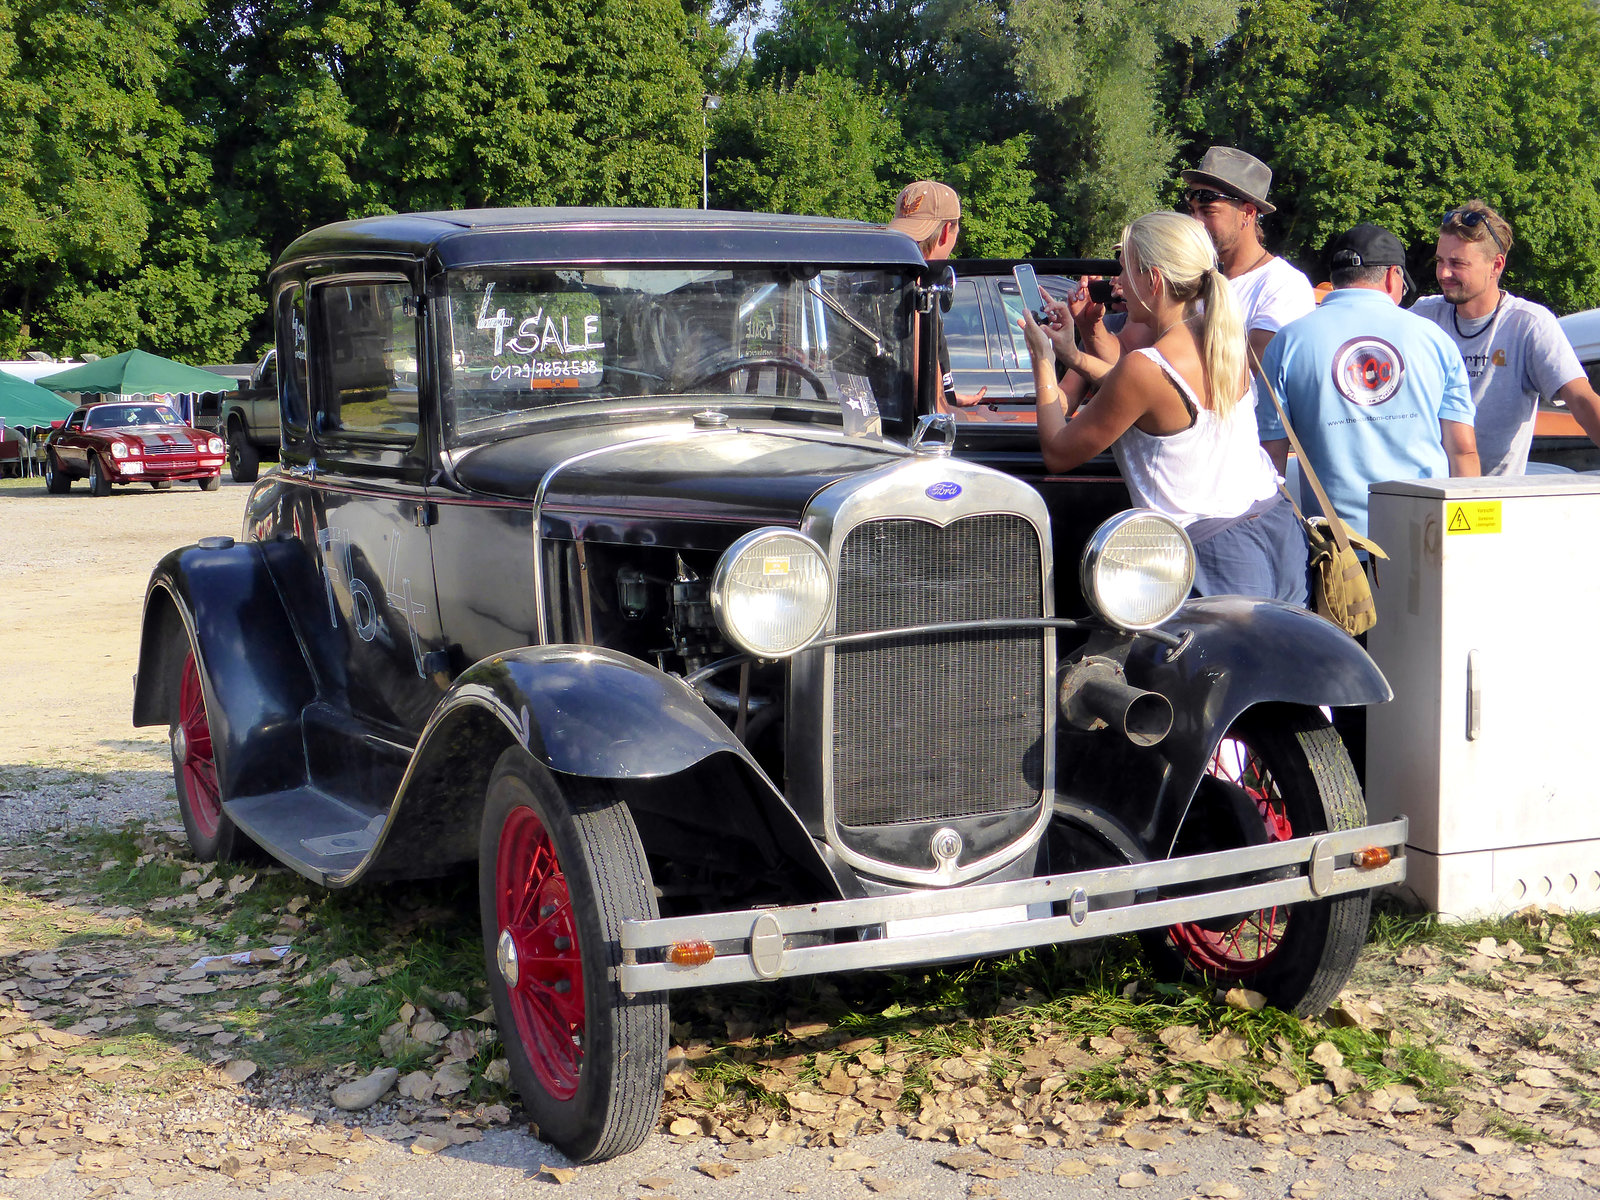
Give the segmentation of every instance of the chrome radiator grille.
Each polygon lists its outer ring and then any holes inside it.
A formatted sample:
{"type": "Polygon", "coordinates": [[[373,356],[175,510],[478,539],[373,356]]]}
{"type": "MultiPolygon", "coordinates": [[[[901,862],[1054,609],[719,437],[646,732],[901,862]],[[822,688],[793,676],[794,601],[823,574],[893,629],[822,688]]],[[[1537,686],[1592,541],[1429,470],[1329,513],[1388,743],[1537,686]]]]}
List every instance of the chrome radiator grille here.
{"type": "MultiPolygon", "coordinates": [[[[932,821],[1012,811],[1037,805],[1042,787],[1042,741],[1046,685],[1044,636],[1038,630],[924,636],[836,648],[833,680],[832,785],[836,821],[855,827],[932,821]]],[[[1032,524],[1016,515],[985,515],[963,518],[942,529],[925,522],[900,518],[866,523],[849,532],[841,550],[836,613],[839,634],[933,623],[1011,617],[1042,616],[1040,544],[1032,524]]]]}

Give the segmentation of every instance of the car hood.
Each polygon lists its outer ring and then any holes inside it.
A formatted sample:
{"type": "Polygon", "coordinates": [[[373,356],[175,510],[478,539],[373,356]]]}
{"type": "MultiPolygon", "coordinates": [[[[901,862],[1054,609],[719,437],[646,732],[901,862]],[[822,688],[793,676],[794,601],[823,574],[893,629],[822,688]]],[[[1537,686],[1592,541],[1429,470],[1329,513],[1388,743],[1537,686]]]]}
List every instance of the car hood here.
{"type": "Polygon", "coordinates": [[[624,513],[636,517],[656,515],[753,524],[797,524],[808,501],[822,488],[844,476],[879,467],[908,453],[896,443],[854,438],[823,430],[736,424],[717,429],[699,429],[684,421],[618,431],[588,431],[566,437],[530,434],[470,450],[457,463],[456,476],[469,490],[532,501],[545,478],[542,512],[624,513]]]}

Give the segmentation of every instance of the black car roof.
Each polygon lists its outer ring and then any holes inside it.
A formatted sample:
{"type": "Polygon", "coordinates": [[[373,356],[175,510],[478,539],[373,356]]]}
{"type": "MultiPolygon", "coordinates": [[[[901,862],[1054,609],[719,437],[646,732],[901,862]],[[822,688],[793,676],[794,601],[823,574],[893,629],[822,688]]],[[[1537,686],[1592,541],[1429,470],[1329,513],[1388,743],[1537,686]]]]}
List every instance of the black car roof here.
{"type": "Polygon", "coordinates": [[[910,237],[877,225],[822,217],[697,210],[606,208],[504,208],[406,214],[365,218],[326,225],[301,236],[287,248],[277,264],[280,270],[296,262],[319,257],[403,257],[427,260],[430,270],[513,262],[552,263],[656,262],[680,264],[747,262],[834,265],[892,265],[921,269],[924,260],[910,237]]]}

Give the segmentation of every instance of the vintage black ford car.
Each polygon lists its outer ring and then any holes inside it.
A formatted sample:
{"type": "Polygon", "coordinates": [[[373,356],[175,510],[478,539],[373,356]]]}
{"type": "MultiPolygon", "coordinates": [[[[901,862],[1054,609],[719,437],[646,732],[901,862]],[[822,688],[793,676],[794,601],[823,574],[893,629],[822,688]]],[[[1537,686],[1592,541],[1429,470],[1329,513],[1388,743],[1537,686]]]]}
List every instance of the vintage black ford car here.
{"type": "Polygon", "coordinates": [[[1239,599],[1188,600],[1193,552],[1180,528],[1154,513],[1122,512],[1083,539],[1118,494],[1104,475],[1051,480],[1012,429],[961,443],[937,403],[932,336],[949,278],[925,267],[909,239],[874,227],[802,217],[620,210],[522,210],[386,216],[317,229],[290,246],[270,277],[281,368],[282,467],[255,485],[241,539],[212,538],[163,558],[148,589],[134,720],[170,726],[177,794],[195,854],[226,859],[254,845],[326,887],[435,874],[476,862],[491,989],[515,1084],[543,1135],[577,1160],[630,1151],[655,1127],[668,1029],[668,990],[953,959],[1143,930],[1157,971],[1247,982],[1284,1008],[1320,1011],[1342,987],[1363,939],[1371,887],[1404,877],[1405,821],[1371,827],[1345,752],[1317,707],[1385,701],[1389,687],[1357,644],[1307,612],[1239,599]]]}

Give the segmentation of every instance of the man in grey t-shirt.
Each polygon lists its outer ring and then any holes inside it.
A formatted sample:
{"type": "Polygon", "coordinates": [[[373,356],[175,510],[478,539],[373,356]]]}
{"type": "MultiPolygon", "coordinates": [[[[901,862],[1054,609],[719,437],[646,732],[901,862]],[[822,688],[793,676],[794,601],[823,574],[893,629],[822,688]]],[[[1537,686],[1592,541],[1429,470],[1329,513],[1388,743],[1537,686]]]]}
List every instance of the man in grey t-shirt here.
{"type": "Polygon", "coordinates": [[[1500,290],[1499,283],[1513,239],[1510,225],[1482,200],[1472,200],[1444,215],[1437,247],[1436,274],[1443,295],[1419,299],[1411,310],[1436,322],[1455,342],[1465,363],[1476,408],[1475,430],[1484,475],[1522,474],[1526,469],[1540,397],[1563,401],[1593,441],[1600,446],[1600,397],[1589,383],[1566,336],[1549,309],[1500,290]]]}

